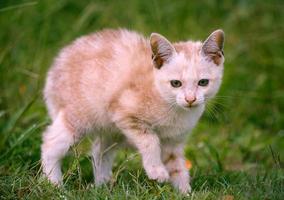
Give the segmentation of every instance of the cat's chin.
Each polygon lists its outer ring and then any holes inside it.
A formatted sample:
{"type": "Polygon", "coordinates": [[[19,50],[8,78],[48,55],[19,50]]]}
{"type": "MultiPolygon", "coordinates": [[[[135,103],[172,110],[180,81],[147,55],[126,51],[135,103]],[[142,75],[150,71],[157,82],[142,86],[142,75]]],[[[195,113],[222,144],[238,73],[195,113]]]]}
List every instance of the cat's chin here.
{"type": "Polygon", "coordinates": [[[188,111],[193,110],[199,107],[200,107],[201,104],[195,104],[193,105],[180,105],[179,107],[183,110],[188,111]]]}

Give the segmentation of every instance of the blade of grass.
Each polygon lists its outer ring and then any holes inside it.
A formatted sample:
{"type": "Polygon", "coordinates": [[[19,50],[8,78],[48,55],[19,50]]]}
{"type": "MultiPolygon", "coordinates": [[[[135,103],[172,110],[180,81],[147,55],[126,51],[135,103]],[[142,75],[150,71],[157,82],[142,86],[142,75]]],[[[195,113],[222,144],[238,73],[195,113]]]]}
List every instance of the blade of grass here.
{"type": "Polygon", "coordinates": [[[38,98],[38,94],[36,94],[26,105],[13,115],[5,127],[1,131],[3,135],[3,137],[1,141],[0,142],[0,150],[2,149],[11,132],[13,132],[13,131],[17,124],[24,115],[33,104],[36,100],[38,98]]]}
{"type": "Polygon", "coordinates": [[[0,9],[0,13],[1,12],[7,11],[15,9],[22,8],[30,6],[33,6],[37,4],[38,2],[36,1],[32,1],[34,2],[28,2],[20,4],[10,6],[3,8],[0,9]]]}
{"type": "Polygon", "coordinates": [[[46,126],[47,122],[46,121],[38,124],[34,124],[31,126],[18,137],[18,138],[5,153],[1,155],[0,159],[0,163],[4,161],[5,161],[5,157],[10,153],[12,152],[14,148],[22,143],[33,133],[40,128],[46,126]]]}

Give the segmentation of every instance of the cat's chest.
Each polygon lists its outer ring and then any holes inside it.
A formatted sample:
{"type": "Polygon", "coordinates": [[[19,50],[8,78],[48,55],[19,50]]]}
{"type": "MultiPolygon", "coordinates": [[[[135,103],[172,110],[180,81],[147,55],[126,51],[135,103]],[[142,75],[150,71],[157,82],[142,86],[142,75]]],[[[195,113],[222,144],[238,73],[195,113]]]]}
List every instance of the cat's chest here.
{"type": "Polygon", "coordinates": [[[159,135],[160,138],[172,138],[189,133],[195,126],[200,118],[204,110],[204,107],[198,107],[198,108],[185,112],[180,113],[176,113],[172,116],[169,116],[165,121],[154,127],[155,132],[159,135]]]}

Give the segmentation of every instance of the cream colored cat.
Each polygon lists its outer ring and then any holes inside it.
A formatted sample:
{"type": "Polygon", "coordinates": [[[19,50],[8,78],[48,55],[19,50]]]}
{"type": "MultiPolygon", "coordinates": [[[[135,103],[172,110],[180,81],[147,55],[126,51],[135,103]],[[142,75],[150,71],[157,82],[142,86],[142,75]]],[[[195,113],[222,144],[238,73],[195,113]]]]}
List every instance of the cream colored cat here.
{"type": "Polygon", "coordinates": [[[190,192],[189,173],[185,165],[183,150],[187,134],[193,129],[203,112],[207,100],[213,97],[217,92],[221,83],[224,59],[223,52],[224,34],[222,30],[215,30],[203,43],[190,41],[171,44],[166,38],[156,33],[151,34],[149,41],[138,33],[126,30],[105,30],[82,37],[63,49],[55,61],[48,74],[44,95],[52,123],[43,134],[42,155],[42,161],[43,171],[50,181],[56,184],[62,184],[62,176],[60,168],[60,162],[70,147],[87,133],[95,133],[97,137],[93,143],[92,154],[95,182],[98,186],[110,180],[112,165],[116,150],[126,142],[136,147],[141,155],[144,168],[149,178],[160,182],[169,181],[183,193],[190,192]]]}

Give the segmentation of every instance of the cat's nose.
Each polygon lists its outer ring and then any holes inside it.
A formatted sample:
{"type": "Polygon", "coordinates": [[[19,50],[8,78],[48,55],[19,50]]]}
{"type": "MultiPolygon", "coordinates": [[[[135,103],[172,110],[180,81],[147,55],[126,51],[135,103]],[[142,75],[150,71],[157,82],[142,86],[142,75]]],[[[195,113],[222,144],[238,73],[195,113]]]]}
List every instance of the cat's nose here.
{"type": "Polygon", "coordinates": [[[196,101],[196,97],[194,96],[187,96],[186,95],[185,100],[189,105],[190,106],[196,101]]]}

